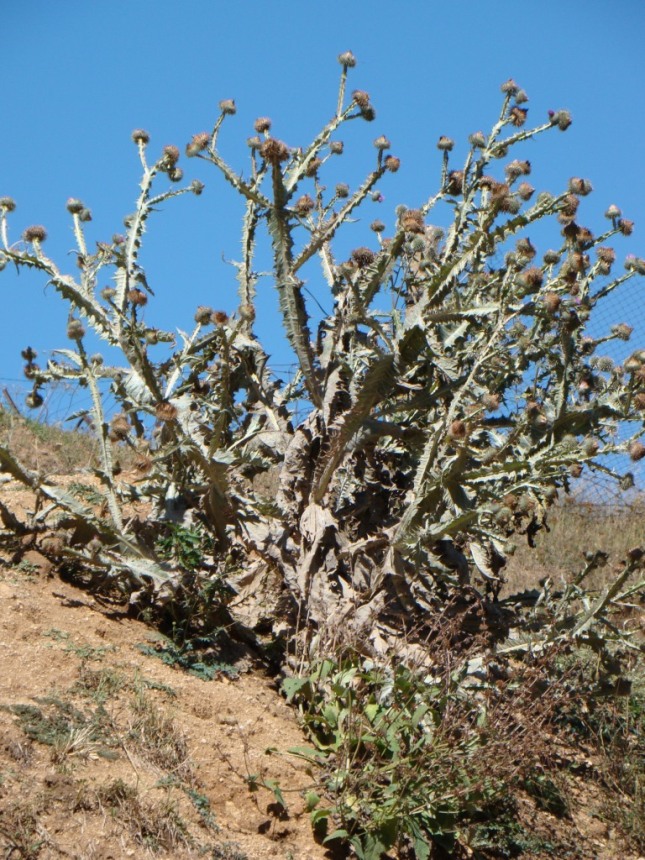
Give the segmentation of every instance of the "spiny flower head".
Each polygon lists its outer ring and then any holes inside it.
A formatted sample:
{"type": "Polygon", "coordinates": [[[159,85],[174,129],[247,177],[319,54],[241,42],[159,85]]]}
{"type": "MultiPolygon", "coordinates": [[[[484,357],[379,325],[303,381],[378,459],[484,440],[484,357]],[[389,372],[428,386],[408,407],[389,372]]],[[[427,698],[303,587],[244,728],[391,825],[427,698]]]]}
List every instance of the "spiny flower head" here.
{"type": "Polygon", "coordinates": [[[591,193],[593,189],[590,181],[579,177],[572,177],[569,181],[569,191],[576,195],[585,196],[591,193]]]}
{"type": "Polygon", "coordinates": [[[7,212],[11,212],[15,210],[16,204],[14,199],[8,196],[0,197],[0,209],[1,209],[7,212]]]}
{"type": "Polygon", "coordinates": [[[81,340],[85,335],[85,328],[80,320],[74,318],[69,320],[67,327],[67,337],[71,340],[81,340]]]}
{"type": "Polygon", "coordinates": [[[338,59],[339,63],[347,68],[352,68],[356,66],[356,59],[354,55],[351,51],[345,51],[338,55],[338,59]]]}
{"type": "Polygon", "coordinates": [[[512,125],[516,127],[522,127],[526,121],[528,110],[520,107],[516,105],[509,110],[509,118],[512,125]]]}
{"type": "Polygon", "coordinates": [[[557,125],[560,130],[564,131],[568,129],[572,122],[571,115],[569,111],[561,109],[557,111],[548,111],[549,120],[551,125],[557,125]]]}
{"type": "Polygon", "coordinates": [[[294,204],[294,209],[298,215],[305,216],[309,214],[315,207],[315,202],[309,195],[305,194],[300,197],[294,204]]]}
{"type": "Polygon", "coordinates": [[[194,134],[190,142],[186,147],[186,155],[189,157],[193,157],[205,149],[206,149],[209,143],[211,135],[207,132],[203,132],[194,134]]]}
{"type": "Polygon", "coordinates": [[[213,312],[213,309],[207,306],[200,305],[197,309],[195,313],[194,318],[195,322],[202,325],[205,325],[211,322],[211,316],[213,312]]]}
{"type": "Polygon", "coordinates": [[[449,152],[453,149],[454,145],[454,141],[447,136],[441,135],[437,143],[437,148],[441,151],[449,152]]]}
{"type": "Polygon", "coordinates": [[[366,247],[360,247],[352,251],[351,257],[360,269],[369,265],[374,261],[375,255],[373,251],[366,247]]]}
{"type": "Polygon", "coordinates": [[[173,421],[178,416],[178,410],[169,400],[164,400],[157,404],[155,411],[155,417],[159,420],[165,422],[173,421]]]}
{"type": "Polygon", "coordinates": [[[173,166],[178,162],[180,156],[180,152],[177,146],[173,145],[166,145],[163,149],[163,159],[166,164],[173,166]]]}
{"type": "Polygon", "coordinates": [[[150,142],[150,134],[145,130],[140,128],[133,129],[131,136],[132,140],[137,144],[146,145],[150,142]]]}
{"type": "Polygon", "coordinates": [[[339,198],[347,198],[349,195],[349,186],[344,183],[340,183],[336,185],[335,190],[336,196],[339,198]]]}
{"type": "Polygon", "coordinates": [[[66,205],[67,210],[72,214],[78,214],[82,212],[85,207],[83,203],[78,199],[72,198],[68,198],[66,205]]]}
{"type": "Polygon", "coordinates": [[[381,135],[375,139],[373,143],[376,148],[380,151],[386,150],[390,148],[391,146],[389,139],[383,135],[381,135]]]}
{"type": "Polygon", "coordinates": [[[520,89],[516,82],[511,78],[510,78],[502,84],[500,88],[501,92],[512,97],[512,96],[516,96],[520,89]]]}
{"type": "Polygon", "coordinates": [[[289,158],[289,149],[285,143],[277,139],[268,137],[264,142],[260,148],[260,154],[266,161],[275,166],[289,158]]]}
{"type": "Polygon", "coordinates": [[[223,115],[234,115],[237,110],[234,99],[224,99],[219,102],[219,107],[223,115]]]}
{"type": "Polygon", "coordinates": [[[614,220],[621,217],[622,213],[620,209],[615,204],[611,204],[608,208],[605,213],[605,217],[611,220],[614,220]]]}
{"type": "Polygon", "coordinates": [[[355,103],[362,109],[367,109],[370,105],[370,98],[369,94],[365,91],[361,90],[354,90],[352,93],[352,98],[355,103]]]}
{"type": "Polygon", "coordinates": [[[23,233],[23,240],[30,243],[34,242],[37,243],[45,241],[47,237],[47,233],[45,229],[42,225],[33,225],[26,228],[23,233]]]}
{"type": "Polygon", "coordinates": [[[384,161],[384,165],[388,171],[392,173],[396,173],[400,166],[401,162],[399,158],[391,155],[388,155],[384,161]]]}
{"type": "Polygon", "coordinates": [[[620,232],[625,236],[629,236],[633,233],[634,223],[633,221],[622,218],[618,220],[617,225],[620,232]]]}
{"type": "Polygon", "coordinates": [[[329,145],[330,151],[333,154],[339,155],[343,153],[344,145],[342,141],[331,141],[329,145]]]}
{"type": "Polygon", "coordinates": [[[255,120],[254,125],[254,129],[256,133],[260,134],[268,132],[271,128],[272,122],[269,117],[260,117],[255,120]]]}
{"type": "Polygon", "coordinates": [[[473,148],[484,148],[486,145],[486,137],[482,131],[478,131],[471,134],[468,139],[470,143],[473,148]]]}

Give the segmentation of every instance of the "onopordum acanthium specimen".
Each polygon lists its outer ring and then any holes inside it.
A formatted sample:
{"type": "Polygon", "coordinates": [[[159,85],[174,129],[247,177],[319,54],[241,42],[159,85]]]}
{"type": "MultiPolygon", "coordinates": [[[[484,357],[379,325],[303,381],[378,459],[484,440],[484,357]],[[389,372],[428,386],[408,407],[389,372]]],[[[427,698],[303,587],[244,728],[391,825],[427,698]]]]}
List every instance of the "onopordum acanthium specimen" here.
{"type": "Polygon", "coordinates": [[[251,168],[239,173],[217,151],[223,125],[235,112],[234,101],[224,100],[212,131],[194,135],[185,153],[222,173],[243,205],[241,261],[236,264],[240,306],[231,317],[204,304],[195,311],[193,331],[179,336],[150,325],[151,289],[139,256],[148,219],[161,202],[188,191],[202,194],[200,181],[183,188],[179,149],[170,145],[151,163],[149,135],[139,128],[133,134],[144,172],[135,211],[126,219],[127,231],[89,250],[86,234],[89,213],[81,201],[69,200],[80,273],[68,275],[46,254],[46,230],[32,225],[16,243],[8,235],[14,201],[0,197],[2,261],[41,270],[69,307],[68,344],[42,369],[26,355],[32,405],[39,405],[42,387],[58,379],[75,380],[90,390],[105,510],[98,512],[18,462],[7,448],[0,448],[0,467],[33,488],[71,519],[85,523],[86,545],[61,534],[56,553],[173,602],[182,567],[158,555],[157,538],[174,511],[212,536],[216,549],[208,572],[228,579],[248,622],[270,613],[266,606],[249,609],[267,575],[279,583],[281,614],[312,627],[346,622],[362,632],[423,624],[423,614],[449,591],[469,588],[475,579],[495,593],[502,580],[507,542],[516,533],[531,538],[544,525],[547,508],[585,468],[613,474],[610,455],[626,451],[634,461],[645,455],[639,436],[645,404],[645,350],[637,350],[620,366],[598,353],[604,342],[629,339],[630,327],[619,323],[603,336],[588,334],[596,306],[624,282],[645,271],[645,261],[629,256],[624,273],[612,275],[615,251],[606,243],[633,228],[615,206],[607,210],[607,230],[597,237],[579,221],[580,200],[592,191],[589,181],[574,176],[560,195],[536,194],[528,179],[531,163],[511,155],[524,141],[570,126],[568,111],[551,112],[543,124],[526,129],[526,95],[512,80],[504,83],[502,109],[490,133],[474,132],[464,165],[452,164],[453,140],[439,138],[441,165],[438,189],[412,209],[398,207],[391,228],[375,220],[371,239],[340,260],[334,250],[336,236],[400,163],[385,136],[376,137],[374,163],[357,187],[323,185],[327,161],[343,154],[339,131],[376,116],[369,95],[361,90],[345,92],[351,54],[344,54],[336,113],[308,146],[294,148],[273,136],[271,120],[259,117],[249,140],[251,168]],[[256,310],[255,236],[266,228],[272,248],[272,274],[283,330],[297,362],[297,378],[287,385],[277,380],[254,329],[256,310]],[[315,326],[304,272],[316,257],[334,308],[315,326]],[[545,219],[555,222],[554,249],[539,254],[527,234],[532,225],[545,219]],[[109,363],[85,348],[88,329],[121,352],[121,364],[109,363]],[[136,450],[136,474],[117,476],[114,449],[119,445],[136,450]],[[155,509],[147,522],[123,514],[131,499],[152,499],[155,509]],[[451,215],[447,230],[432,225],[433,213],[441,207],[451,215]],[[270,497],[259,489],[262,473],[273,476],[278,490],[270,497]],[[121,407],[108,415],[103,404],[107,389],[121,407]],[[108,271],[115,286],[100,290],[108,271]],[[616,435],[619,424],[634,433],[616,435]]]}

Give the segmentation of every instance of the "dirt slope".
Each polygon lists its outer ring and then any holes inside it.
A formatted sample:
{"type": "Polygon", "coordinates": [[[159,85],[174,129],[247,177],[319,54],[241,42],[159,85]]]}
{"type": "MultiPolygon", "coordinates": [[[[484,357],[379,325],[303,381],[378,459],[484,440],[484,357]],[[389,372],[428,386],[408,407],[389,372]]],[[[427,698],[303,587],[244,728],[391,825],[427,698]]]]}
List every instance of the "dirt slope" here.
{"type": "Polygon", "coordinates": [[[75,858],[79,860],[156,856],[160,858],[208,857],[238,860],[268,857],[304,860],[325,857],[324,849],[314,843],[300,791],[312,782],[299,760],[265,753],[271,747],[284,750],[304,742],[291,711],[276,692],[272,681],[255,673],[206,681],[179,671],[138,649],[155,635],[147,626],[100,606],[91,596],[49,575],[27,559],[18,569],[5,566],[0,571],[0,775],[0,847],[5,858],[75,858]],[[274,794],[259,784],[274,781],[291,790],[285,794],[288,814],[278,805],[274,794]]]}

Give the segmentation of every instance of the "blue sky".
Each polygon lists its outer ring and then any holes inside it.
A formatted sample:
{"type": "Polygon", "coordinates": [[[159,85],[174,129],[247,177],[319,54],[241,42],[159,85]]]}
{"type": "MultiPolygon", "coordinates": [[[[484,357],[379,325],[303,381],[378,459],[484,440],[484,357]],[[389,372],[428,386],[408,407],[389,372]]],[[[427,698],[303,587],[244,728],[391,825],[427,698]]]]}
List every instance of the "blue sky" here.
{"type": "MultiPolygon", "coordinates": [[[[247,169],[246,139],[257,115],[271,116],[274,134],[293,146],[304,145],[334,112],[341,51],[351,49],[359,60],[348,87],[368,90],[378,113],[374,123],[352,123],[342,135],[347,153],[336,162],[334,181],[356,182],[375,162],[371,139],[384,132],[403,163],[400,172],[382,181],[383,204],[369,204],[347,239],[348,247],[365,242],[364,226],[377,216],[391,226],[396,204],[419,205],[437,187],[440,159],[435,144],[441,133],[456,138],[456,162],[465,154],[468,133],[491,126],[500,107],[500,84],[511,76],[529,93],[529,124],[541,122],[548,109],[570,108],[575,122],[565,135],[555,131],[525,146],[521,154],[533,162],[532,182],[540,190],[560,191],[573,174],[591,179],[596,192],[584,202],[582,221],[594,230],[602,229],[604,209],[615,202],[636,225],[635,235],[616,244],[620,255],[632,252],[645,257],[645,104],[644,3],[640,0],[508,2],[504,0],[409,0],[404,4],[371,0],[328,0],[324,3],[248,0],[236,2],[142,0],[2,0],[3,105],[0,138],[0,195],[11,195],[19,205],[10,222],[13,242],[29,224],[44,224],[49,232],[46,253],[75,273],[71,219],[64,210],[67,197],[79,197],[93,210],[88,240],[108,240],[134,206],[140,167],[130,133],[137,126],[149,130],[152,154],[171,142],[182,148],[194,133],[211,128],[221,98],[235,98],[239,110],[221,133],[221,151],[238,169],[247,169]]],[[[238,255],[241,203],[209,165],[181,158],[188,179],[198,177],[207,184],[203,196],[170,201],[150,224],[142,257],[157,296],[145,310],[150,325],[188,329],[198,303],[232,311],[236,304],[234,269],[221,261],[238,255]]],[[[30,343],[44,360],[56,346],[65,346],[66,308],[39,276],[6,268],[0,278],[4,298],[0,346],[0,385],[18,386],[22,370],[20,350],[30,343]]],[[[278,364],[290,361],[278,331],[275,296],[268,278],[261,282],[258,330],[278,364]]],[[[610,308],[607,322],[630,321],[641,344],[645,341],[645,315],[640,297],[645,284],[631,282],[624,297],[610,308]]],[[[324,304],[325,296],[312,270],[308,287],[324,304]]],[[[537,236],[540,251],[559,240],[554,228],[551,240],[537,236]]]]}

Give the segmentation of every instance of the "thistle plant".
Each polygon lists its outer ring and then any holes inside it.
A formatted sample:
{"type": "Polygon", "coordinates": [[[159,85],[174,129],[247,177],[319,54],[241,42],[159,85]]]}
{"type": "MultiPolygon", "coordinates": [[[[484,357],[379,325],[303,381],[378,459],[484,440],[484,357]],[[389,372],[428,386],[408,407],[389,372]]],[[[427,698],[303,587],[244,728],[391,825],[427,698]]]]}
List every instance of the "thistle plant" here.
{"type": "Polygon", "coordinates": [[[489,133],[473,132],[464,164],[453,164],[453,140],[443,135],[438,142],[440,173],[437,189],[412,208],[398,207],[390,225],[377,220],[362,245],[340,260],[336,237],[378,190],[378,182],[401,167],[384,134],[375,138],[373,164],[357,187],[323,184],[327,163],[343,154],[339,132],[376,116],[369,93],[346,88],[356,58],[340,54],[341,78],[335,113],[307,147],[293,147],[276,137],[269,117],[259,117],[249,139],[250,169],[236,170],[219,155],[218,139],[236,111],[234,100],[223,100],[212,130],[193,135],[185,154],[223,175],[242,204],[242,261],[235,263],[240,303],[232,316],[204,304],[196,309],[191,332],[161,331],[148,323],[153,293],[139,256],[149,218],[160,204],[185,193],[202,194],[202,182],[184,184],[178,147],[167,146],[154,158],[148,133],[139,128],[132,134],[142,166],[141,191],[123,234],[89,248],[85,229],[92,216],[81,200],[69,200],[79,272],[70,276],[47,256],[45,228],[32,225],[17,243],[8,234],[15,204],[0,197],[1,261],[40,270],[69,306],[68,345],[41,369],[28,357],[31,405],[37,405],[43,388],[58,379],[75,380],[92,394],[90,418],[101,464],[97,470],[106,504],[100,514],[18,461],[7,448],[0,448],[0,466],[84,527],[86,545],[62,536],[57,555],[105,573],[124,586],[173,601],[183,572],[155,549],[169,517],[198,523],[216,547],[206,575],[225,575],[247,606],[269,574],[281,586],[274,619],[308,627],[347,624],[377,644],[381,632],[422,625],[424,614],[456,590],[468,590],[480,581],[495,595],[501,586],[508,542],[519,533],[529,540],[545,525],[548,508],[585,470],[600,471],[627,485],[631,476],[615,472],[613,455],[645,456],[641,435],[645,404],[645,349],[635,351],[619,366],[601,355],[603,344],[630,339],[630,327],[622,322],[600,337],[591,326],[598,304],[645,269],[645,260],[628,256],[624,272],[612,274],[616,253],[608,242],[632,233],[633,225],[614,205],[607,212],[607,230],[596,236],[580,222],[581,199],[592,191],[589,180],[574,176],[559,194],[537,193],[529,182],[531,164],[514,153],[524,142],[571,125],[568,111],[550,112],[542,124],[527,128],[526,94],[512,80],[503,84],[501,112],[489,133]],[[272,374],[266,349],[256,335],[256,236],[268,230],[283,333],[297,361],[297,377],[286,385],[272,374]],[[334,305],[320,322],[305,285],[305,273],[326,285],[334,305]],[[137,480],[117,474],[115,445],[136,451],[137,480]],[[89,353],[86,342],[90,330],[123,356],[119,364],[89,353]],[[540,220],[553,223],[553,249],[536,249],[528,234],[540,220]],[[153,501],[153,513],[145,522],[123,513],[134,498],[153,501]],[[276,475],[277,492],[271,500],[258,489],[257,476],[276,475]],[[110,415],[104,405],[107,391],[120,406],[110,415]],[[307,415],[297,423],[294,411],[305,403],[307,415]],[[108,272],[114,286],[100,289],[108,272]]]}

